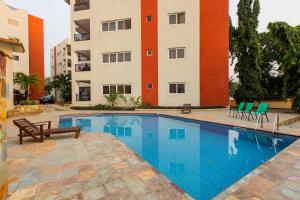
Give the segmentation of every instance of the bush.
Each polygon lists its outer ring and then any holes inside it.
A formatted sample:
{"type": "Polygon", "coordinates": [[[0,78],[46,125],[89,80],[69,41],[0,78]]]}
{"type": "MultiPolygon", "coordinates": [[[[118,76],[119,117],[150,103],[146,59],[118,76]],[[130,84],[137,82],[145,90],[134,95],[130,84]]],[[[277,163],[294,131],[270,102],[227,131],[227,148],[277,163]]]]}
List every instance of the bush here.
{"type": "Polygon", "coordinates": [[[35,101],[31,100],[22,100],[24,101],[20,101],[20,105],[36,105],[39,104],[35,101]]]}
{"type": "Polygon", "coordinates": [[[77,106],[71,107],[71,109],[78,110],[107,110],[118,111],[122,111],[126,110],[127,111],[131,111],[135,110],[134,108],[126,107],[117,107],[108,105],[98,104],[99,105],[91,106],[77,106]]]}

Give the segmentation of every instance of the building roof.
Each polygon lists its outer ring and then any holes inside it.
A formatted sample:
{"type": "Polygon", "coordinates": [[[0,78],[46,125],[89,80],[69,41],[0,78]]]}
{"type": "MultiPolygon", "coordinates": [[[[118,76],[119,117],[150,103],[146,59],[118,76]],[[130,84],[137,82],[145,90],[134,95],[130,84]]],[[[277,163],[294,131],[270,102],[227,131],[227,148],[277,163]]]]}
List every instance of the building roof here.
{"type": "Polygon", "coordinates": [[[17,41],[12,40],[4,38],[0,38],[0,43],[2,43],[12,46],[13,53],[14,52],[24,53],[25,51],[25,49],[22,43],[17,41]]]}

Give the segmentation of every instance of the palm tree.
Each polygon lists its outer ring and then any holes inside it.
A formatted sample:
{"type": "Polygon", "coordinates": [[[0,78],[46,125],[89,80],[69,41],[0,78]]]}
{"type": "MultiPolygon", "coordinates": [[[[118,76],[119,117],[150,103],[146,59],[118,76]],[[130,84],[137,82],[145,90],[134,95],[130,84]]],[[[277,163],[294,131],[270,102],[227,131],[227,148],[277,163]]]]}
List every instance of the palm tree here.
{"type": "Polygon", "coordinates": [[[41,81],[40,80],[39,76],[35,74],[27,75],[21,72],[17,72],[14,78],[14,84],[19,84],[20,88],[25,91],[26,97],[28,101],[29,99],[29,93],[30,87],[37,84],[41,81]]]}
{"type": "Polygon", "coordinates": [[[56,90],[60,91],[60,95],[61,99],[65,102],[71,101],[72,96],[71,89],[72,88],[71,81],[71,75],[69,74],[61,74],[54,77],[53,76],[53,80],[51,84],[52,88],[56,89],[56,90]]]}

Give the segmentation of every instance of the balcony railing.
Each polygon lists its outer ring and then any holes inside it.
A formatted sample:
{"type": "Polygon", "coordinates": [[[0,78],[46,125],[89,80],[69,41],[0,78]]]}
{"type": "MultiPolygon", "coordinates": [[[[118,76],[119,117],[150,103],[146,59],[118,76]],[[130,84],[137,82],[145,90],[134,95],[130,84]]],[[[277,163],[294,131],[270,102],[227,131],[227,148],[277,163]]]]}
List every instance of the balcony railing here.
{"type": "Polygon", "coordinates": [[[90,7],[90,3],[89,2],[86,2],[82,3],[78,3],[74,4],[74,11],[88,10],[90,7]]]}
{"type": "Polygon", "coordinates": [[[90,40],[90,34],[89,33],[85,33],[83,34],[74,34],[74,41],[83,41],[90,40]]]}
{"type": "Polygon", "coordinates": [[[76,101],[90,101],[91,99],[90,94],[79,94],[81,95],[77,94],[76,95],[76,101]]]}
{"type": "Polygon", "coordinates": [[[75,64],[75,70],[76,72],[89,71],[91,70],[90,63],[83,63],[81,64],[75,64]]]}

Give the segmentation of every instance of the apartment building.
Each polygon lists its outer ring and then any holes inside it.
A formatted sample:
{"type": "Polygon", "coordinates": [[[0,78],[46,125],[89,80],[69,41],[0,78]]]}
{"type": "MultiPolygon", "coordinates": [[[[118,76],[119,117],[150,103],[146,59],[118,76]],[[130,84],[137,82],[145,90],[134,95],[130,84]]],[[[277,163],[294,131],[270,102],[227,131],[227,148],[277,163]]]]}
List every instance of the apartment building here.
{"type": "MultiPolygon", "coordinates": [[[[70,74],[71,76],[71,69],[72,65],[71,58],[71,42],[69,38],[67,38],[58,44],[50,50],[50,57],[51,75],[51,79],[53,79],[53,77],[63,74],[63,75],[70,74]]],[[[53,90],[53,95],[54,95],[57,101],[61,101],[59,91],[53,90]]]]}
{"type": "MultiPolygon", "coordinates": [[[[13,73],[22,72],[26,74],[37,74],[44,81],[44,36],[43,19],[31,15],[26,11],[19,9],[6,5],[4,1],[0,0],[0,37],[9,39],[9,40],[17,42],[21,42],[24,46],[26,52],[21,54],[16,52],[13,53],[13,59],[12,63],[13,69],[13,73]]],[[[44,95],[44,85],[43,82],[40,86],[32,87],[30,91],[31,93],[31,98],[34,100],[38,100],[40,96],[44,95]]],[[[14,85],[15,90],[20,88],[16,85],[14,85]]]]}
{"type": "Polygon", "coordinates": [[[136,0],[121,0],[107,1],[85,0],[64,0],[70,5],[71,13],[72,74],[73,104],[79,106],[101,104],[106,104],[105,95],[113,91],[118,92],[127,97],[142,97],[142,101],[157,106],[180,106],[187,103],[196,106],[228,106],[228,38],[229,34],[228,27],[228,0],[136,0]],[[79,64],[84,64],[89,67],[78,68],[79,64]]]}
{"type": "Polygon", "coordinates": [[[12,93],[10,89],[8,89],[12,87],[12,61],[13,53],[20,53],[24,52],[24,47],[20,42],[12,41],[8,39],[0,37],[0,199],[6,199],[8,190],[8,179],[7,156],[7,136],[5,124],[6,124],[7,113],[7,109],[10,109],[13,105],[12,97],[12,93]]]}

